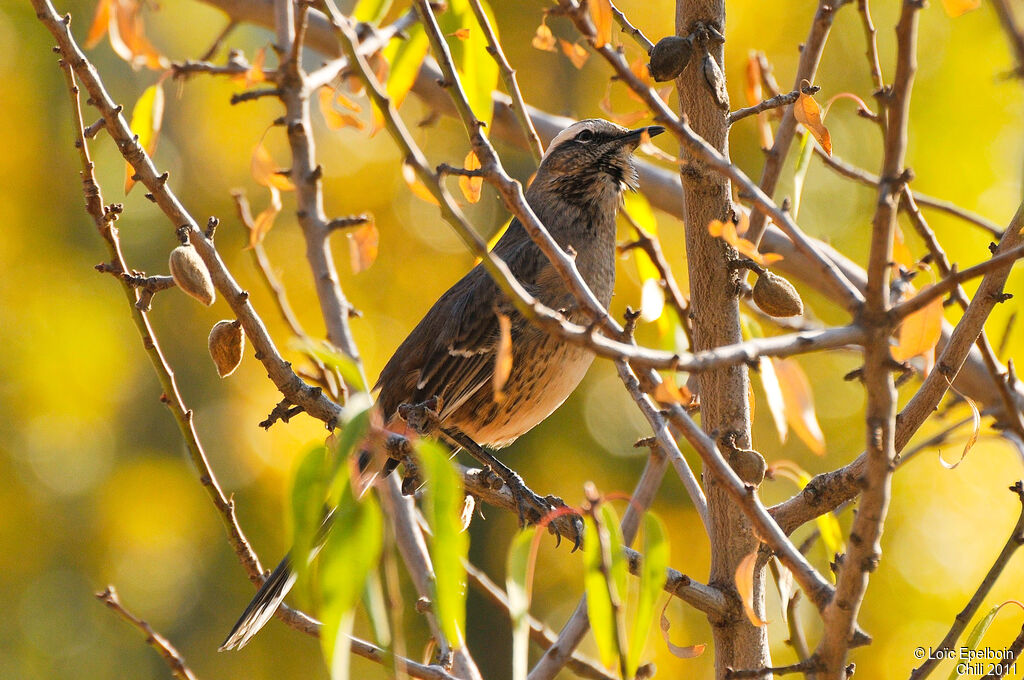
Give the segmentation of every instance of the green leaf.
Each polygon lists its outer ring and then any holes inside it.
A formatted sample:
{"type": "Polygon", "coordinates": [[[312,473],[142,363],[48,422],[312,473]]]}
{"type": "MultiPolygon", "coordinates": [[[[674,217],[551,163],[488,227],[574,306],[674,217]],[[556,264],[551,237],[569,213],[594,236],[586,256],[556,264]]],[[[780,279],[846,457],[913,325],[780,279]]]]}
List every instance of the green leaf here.
{"type": "Polygon", "coordinates": [[[293,566],[296,572],[298,586],[295,591],[300,595],[308,597],[309,591],[307,579],[309,568],[308,556],[312,553],[317,533],[323,521],[329,480],[327,447],[321,445],[314,445],[302,457],[294,475],[291,490],[291,514],[293,566]]]}
{"type": "Polygon", "coordinates": [[[374,630],[375,640],[380,647],[387,648],[391,646],[391,636],[386,601],[384,596],[383,589],[378,572],[371,569],[367,576],[363,594],[364,604],[374,630]]]}
{"type": "Polygon", "coordinates": [[[628,566],[624,550],[624,541],[618,516],[613,506],[604,502],[601,506],[602,520],[609,534],[609,548],[611,559],[611,573],[614,581],[619,602],[623,602],[627,592],[628,566]]]}
{"type": "MultiPolygon", "coordinates": [[[[469,0],[450,0],[447,11],[437,19],[444,35],[450,36],[460,29],[469,28],[469,35],[464,39],[453,37],[447,38],[457,72],[461,80],[471,108],[476,116],[485,126],[489,126],[493,115],[492,93],[497,85],[499,74],[498,65],[488,52],[486,38],[475,20],[469,0]]],[[[481,0],[481,5],[497,34],[496,22],[486,0],[481,0]]]]}
{"type": "Polygon", "coordinates": [[[382,550],[384,527],[383,516],[375,496],[367,493],[362,499],[356,499],[349,484],[344,484],[345,491],[335,512],[334,528],[328,537],[320,556],[319,582],[321,595],[320,617],[323,623],[321,634],[322,650],[333,680],[347,680],[349,672],[348,665],[350,646],[348,636],[352,628],[355,607],[360,598],[369,575],[376,567],[382,550]]]}
{"type": "Polygon", "coordinates": [[[643,548],[643,559],[641,569],[638,605],[630,637],[627,660],[627,669],[630,678],[635,675],[643,651],[654,619],[654,606],[664,586],[666,570],[669,562],[669,546],[666,529],[662,520],[652,512],[647,512],[644,517],[643,548]]]}
{"type": "Polygon", "coordinates": [[[606,515],[602,512],[602,523],[605,527],[599,528],[591,516],[585,517],[584,540],[584,582],[587,601],[587,612],[597,645],[601,662],[605,667],[610,668],[615,663],[619,652],[616,641],[616,623],[610,592],[616,590],[616,577],[612,568],[609,569],[610,585],[602,572],[602,552],[597,532],[606,528],[606,515]]]}
{"type": "MultiPolygon", "coordinates": [[[[1024,606],[1019,601],[1013,600],[1008,600],[992,607],[978,622],[974,627],[959,649],[968,649],[972,651],[976,650],[980,643],[999,611],[1008,604],[1014,604],[1024,610],[1024,606]]],[[[963,664],[957,664],[953,669],[949,676],[949,680],[955,680],[961,677],[962,673],[957,669],[963,669],[963,664]]]]}
{"type": "Polygon", "coordinates": [[[435,442],[420,439],[416,446],[424,477],[425,491],[424,511],[432,536],[430,551],[435,573],[435,610],[442,629],[452,648],[461,648],[464,643],[466,596],[466,579],[463,561],[468,554],[469,538],[463,530],[461,518],[464,495],[461,479],[449,459],[449,452],[435,442]]]}
{"type": "Polygon", "coordinates": [[[813,154],[814,145],[811,134],[805,131],[801,136],[800,153],[794,176],[794,186],[792,208],[792,216],[794,220],[798,217],[802,193],[811,158],[813,154]]]}
{"type": "Polygon", "coordinates": [[[367,23],[376,24],[382,20],[386,15],[392,4],[392,0],[358,0],[353,10],[352,15],[356,20],[367,23]]]}
{"type": "Polygon", "coordinates": [[[332,474],[333,482],[330,495],[332,501],[336,503],[343,490],[342,486],[338,482],[344,477],[342,481],[344,485],[348,485],[348,473],[341,474],[341,469],[345,467],[356,446],[365,437],[370,425],[371,408],[367,406],[366,408],[358,409],[353,413],[338,435],[335,447],[332,474]]]}
{"type": "MultiPolygon", "coordinates": [[[[429,49],[429,41],[422,24],[417,23],[407,30],[409,37],[405,40],[392,40],[381,53],[390,66],[386,84],[386,91],[395,109],[399,108],[412,86],[429,49]]],[[[384,117],[374,104],[373,111],[373,130],[380,130],[384,125],[384,117]]]]}
{"type": "Polygon", "coordinates": [[[293,338],[289,345],[293,350],[298,351],[320,360],[326,367],[337,371],[346,382],[362,392],[368,392],[366,383],[356,361],[339,351],[323,343],[314,342],[297,338],[293,338]]]}
{"type": "MultiPolygon", "coordinates": [[[[131,132],[138,136],[138,142],[151,157],[155,151],[162,123],[164,108],[164,96],[161,84],[157,83],[145,89],[133,108],[130,124],[131,132]]],[[[125,194],[129,192],[136,182],[131,178],[135,173],[131,165],[126,163],[125,194]]]]}
{"type": "Polygon", "coordinates": [[[529,633],[530,629],[528,612],[531,598],[533,568],[531,561],[535,558],[532,547],[536,533],[536,529],[520,531],[514,538],[509,548],[506,563],[506,585],[509,607],[509,612],[513,627],[513,680],[526,680],[528,673],[529,633]]]}

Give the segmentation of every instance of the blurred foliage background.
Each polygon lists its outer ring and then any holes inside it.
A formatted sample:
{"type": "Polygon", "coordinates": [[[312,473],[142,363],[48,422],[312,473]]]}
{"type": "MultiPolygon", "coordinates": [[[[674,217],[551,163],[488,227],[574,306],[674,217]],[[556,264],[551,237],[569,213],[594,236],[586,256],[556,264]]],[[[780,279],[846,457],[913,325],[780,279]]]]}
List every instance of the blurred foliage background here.
{"type": "MultiPolygon", "coordinates": [[[[125,603],[175,643],[201,677],[327,677],[315,642],[275,622],[242,653],[216,654],[216,647],[253,593],[191,468],[114,280],[92,270],[106,253],[84,212],[66,94],[48,36],[26,1],[0,4],[0,126],[7,140],[0,158],[0,197],[8,226],[0,245],[0,409],[0,601],[0,678],[164,678],[168,672],[139,635],[105,611],[91,594],[113,582],[125,603]]],[[[958,470],[943,470],[933,452],[919,457],[896,474],[881,566],[873,576],[861,620],[876,644],[853,653],[860,677],[902,677],[915,665],[912,649],[937,642],[992,562],[1020,509],[1005,488],[1021,476],[1021,459],[1005,441],[985,436],[958,470]]],[[[922,15],[920,71],[913,95],[909,160],[917,189],[939,195],[1005,225],[1021,200],[1024,100],[1022,82],[1002,77],[1015,66],[990,5],[952,20],[936,5],[922,15]]],[[[352,276],[343,235],[334,240],[344,290],[363,314],[353,327],[371,379],[435,298],[471,266],[472,260],[434,208],[413,197],[401,179],[399,154],[386,134],[327,130],[315,113],[329,215],[373,211],[381,233],[380,258],[367,272],[352,276]]],[[[279,398],[251,353],[231,379],[219,381],[204,348],[210,325],[229,314],[221,301],[207,310],[174,290],[158,296],[151,316],[223,487],[236,495],[239,517],[267,566],[287,550],[282,503],[294,457],[324,433],[320,424],[302,416],[265,432],[257,426],[279,398]]],[[[289,337],[254,269],[228,191],[244,187],[258,211],[268,199],[249,175],[250,153],[282,107],[270,98],[232,107],[228,101],[238,84],[198,76],[179,85],[167,83],[167,111],[156,159],[192,215],[221,217],[217,246],[283,348],[289,337]]],[[[557,413],[503,454],[536,490],[580,502],[583,482],[592,479],[603,491],[630,491],[645,459],[630,445],[646,428],[607,362],[597,361],[583,385],[557,413]]],[[[564,57],[529,46],[547,3],[493,1],[493,9],[528,102],[553,113],[599,117],[610,71],[595,57],[578,70],[564,57]]],[[[845,464],[862,449],[862,388],[840,378],[859,363],[856,355],[834,352],[799,359],[811,379],[828,453],[819,458],[794,437],[781,444],[758,391],[754,443],[770,462],[789,458],[813,474],[845,464]]],[[[734,108],[743,103],[743,71],[749,49],[765,50],[783,87],[788,87],[815,7],[810,1],[730,0],[726,67],[734,108]]],[[[863,263],[874,193],[834,176],[813,160],[799,221],[806,230],[863,263]]],[[[131,267],[165,274],[167,253],[176,245],[173,229],[138,189],[123,197],[123,162],[102,132],[92,146],[106,202],[126,202],[120,232],[131,267]]],[[[196,0],[181,0],[147,13],[148,36],[171,59],[195,58],[227,22],[223,14],[196,0]]],[[[840,10],[818,77],[819,101],[846,90],[873,104],[859,19],[853,8],[840,10]]],[[[323,332],[290,196],[285,194],[285,210],[265,243],[304,325],[316,335],[323,332]]],[[[655,506],[672,528],[672,566],[699,579],[706,578],[709,545],[679,481],[669,474],[655,506]]],[[[558,628],[582,593],[581,558],[546,541],[541,554],[533,613],[558,628]]],[[[508,618],[471,592],[468,635],[486,678],[508,678],[510,645],[508,618]]],[[[880,161],[880,135],[841,101],[828,118],[836,155],[876,172],[880,161]]],[[[489,510],[472,527],[471,558],[501,583],[513,516],[489,510]]],[[[115,99],[128,108],[158,75],[129,68],[104,42],[89,53],[115,99]]],[[[930,220],[955,261],[967,266],[986,257],[989,238],[973,228],[931,212],[930,220]]],[[[415,130],[433,162],[460,163],[468,148],[460,125],[444,117],[415,130]]],[[[674,4],[666,0],[622,0],[621,9],[653,39],[672,31],[674,4]]],[[[647,646],[662,675],[711,676],[712,653],[687,661],[672,658],[655,634],[647,646]]],[[[704,617],[675,601],[668,608],[675,644],[709,642],[710,633],[704,617]]],[[[732,132],[733,159],[756,179],[763,161],[753,119],[747,119],[732,132]]],[[[884,73],[891,77],[896,2],[879,2],[874,9],[884,73]]],[[[490,237],[507,218],[494,192],[485,187],[483,200],[469,211],[480,231],[490,237]]],[[[657,225],[678,278],[684,279],[681,223],[661,213],[657,225]]],[[[989,598],[991,604],[1023,596],[1024,556],[1017,555],[989,598]]],[[[639,304],[639,286],[631,258],[623,258],[613,312],[639,304]]],[[[773,590],[769,592],[770,632],[776,663],[793,662],[773,590]]],[[[997,619],[984,644],[1002,648],[1020,627],[1020,612],[1008,610],[997,619]]],[[[261,28],[241,26],[227,42],[251,55],[274,38],[261,28]]],[[[73,13],[75,36],[84,38],[96,1],[65,0],[56,9],[73,13]]],[[[1009,315],[1022,308],[1020,296],[998,308],[987,326],[995,345],[1001,343],[1009,315]]],[[[806,294],[813,315],[833,323],[844,317],[818,295],[806,294]]],[[[504,146],[506,165],[523,180],[530,174],[530,158],[504,146]]],[[[1024,360],[1024,331],[1018,323],[1002,356],[1024,360]]],[[[789,481],[765,483],[765,501],[781,501],[796,490],[789,481]]],[[[409,613],[408,649],[416,658],[426,633],[409,613]]],[[[279,163],[288,158],[284,135],[275,128],[265,142],[279,163]]],[[[413,125],[431,114],[411,95],[401,113],[413,125]]],[[[381,677],[380,667],[355,658],[354,677],[381,677]]],[[[619,112],[637,108],[616,84],[611,101],[619,112]]],[[[554,35],[576,40],[570,25],[552,18],[554,35]]],[[[792,190],[793,152],[778,197],[792,190]]],[[[642,329],[642,340],[659,342],[653,325],[642,329]]],[[[816,547],[812,559],[827,572],[825,553],[816,547]]],[[[1019,267],[1007,290],[1021,292],[1019,267]]],[[[915,256],[925,252],[914,236],[907,236],[915,256]]],[[[804,612],[813,645],[815,615],[804,612]]],[[[942,427],[930,422],[920,437],[942,427]]],[[[631,60],[640,52],[626,39],[631,60]]]]}

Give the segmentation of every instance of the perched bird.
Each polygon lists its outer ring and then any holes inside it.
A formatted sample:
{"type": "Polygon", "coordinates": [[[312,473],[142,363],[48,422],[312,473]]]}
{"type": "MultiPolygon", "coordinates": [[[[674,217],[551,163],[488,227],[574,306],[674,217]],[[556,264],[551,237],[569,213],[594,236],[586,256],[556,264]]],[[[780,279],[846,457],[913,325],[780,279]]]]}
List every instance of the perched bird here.
{"type": "MultiPolygon", "coordinates": [[[[380,374],[378,404],[385,422],[395,419],[401,404],[416,404],[438,397],[440,426],[462,433],[478,445],[496,448],[507,446],[549,416],[579,384],[595,356],[587,349],[563,342],[533,325],[517,313],[481,264],[475,267],[441,296],[395,352],[380,374]],[[500,332],[499,313],[509,317],[513,366],[502,389],[503,397],[496,400],[493,379],[500,332]]],[[[653,137],[665,130],[659,126],[630,130],[602,119],[590,119],[571,124],[552,140],[526,193],[527,202],[561,248],[574,251],[577,269],[602,305],[608,308],[614,288],[616,216],[624,189],[636,188],[637,174],[630,158],[645,133],[653,137]]],[[[507,264],[514,277],[543,304],[564,314],[570,321],[585,323],[589,320],[546,257],[515,218],[492,251],[507,264]]],[[[295,580],[287,557],[262,587],[220,649],[241,648],[268,621],[295,580]]]]}

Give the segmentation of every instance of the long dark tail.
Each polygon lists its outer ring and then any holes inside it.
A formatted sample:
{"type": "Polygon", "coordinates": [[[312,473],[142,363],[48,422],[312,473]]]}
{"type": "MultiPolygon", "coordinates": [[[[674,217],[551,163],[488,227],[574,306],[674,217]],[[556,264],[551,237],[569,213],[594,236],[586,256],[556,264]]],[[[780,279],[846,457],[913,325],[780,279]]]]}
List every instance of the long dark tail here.
{"type": "Polygon", "coordinates": [[[270,620],[294,584],[297,576],[292,569],[290,556],[286,556],[264,583],[247,607],[220,648],[220,651],[240,649],[270,620]]]}

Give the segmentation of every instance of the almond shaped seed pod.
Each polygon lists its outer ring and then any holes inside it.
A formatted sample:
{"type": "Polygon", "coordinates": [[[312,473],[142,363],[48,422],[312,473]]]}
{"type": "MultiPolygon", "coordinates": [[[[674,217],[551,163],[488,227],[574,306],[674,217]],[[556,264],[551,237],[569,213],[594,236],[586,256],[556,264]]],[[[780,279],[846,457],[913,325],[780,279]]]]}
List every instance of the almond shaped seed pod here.
{"type": "Polygon", "coordinates": [[[211,330],[208,340],[209,352],[221,378],[226,378],[234,372],[241,362],[245,341],[245,334],[239,321],[222,320],[215,324],[211,330]]]}
{"type": "Polygon", "coordinates": [[[186,293],[208,306],[212,305],[216,298],[215,290],[209,272],[201,258],[191,245],[181,245],[172,250],[169,259],[169,266],[170,272],[177,286],[186,293]]]}
{"type": "Polygon", "coordinates": [[[758,278],[753,288],[752,295],[754,301],[761,310],[773,317],[788,317],[803,314],[803,303],[796,289],[784,278],[774,274],[769,271],[764,271],[758,278]]]}

